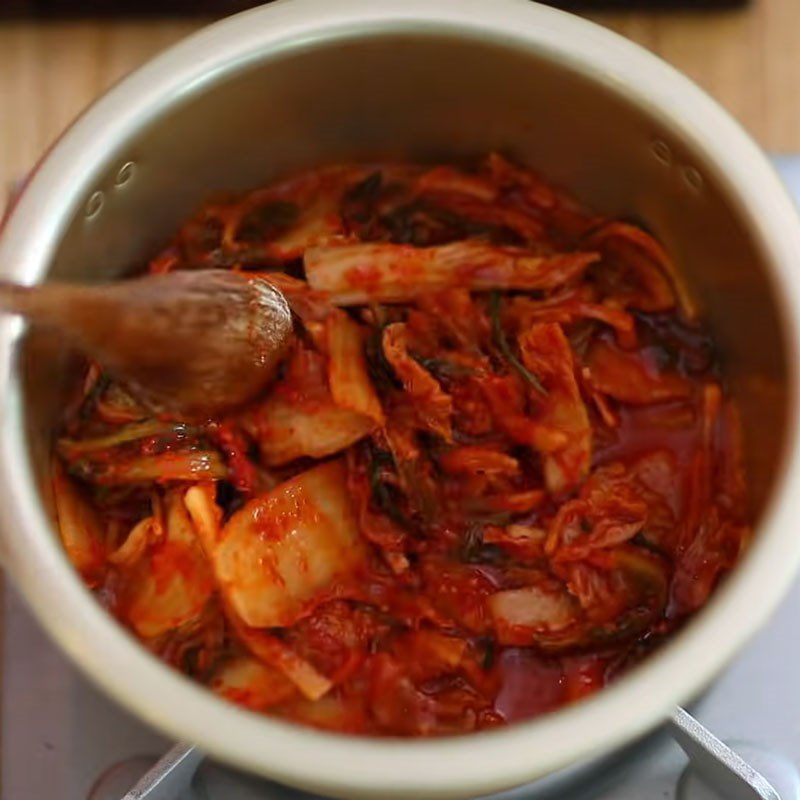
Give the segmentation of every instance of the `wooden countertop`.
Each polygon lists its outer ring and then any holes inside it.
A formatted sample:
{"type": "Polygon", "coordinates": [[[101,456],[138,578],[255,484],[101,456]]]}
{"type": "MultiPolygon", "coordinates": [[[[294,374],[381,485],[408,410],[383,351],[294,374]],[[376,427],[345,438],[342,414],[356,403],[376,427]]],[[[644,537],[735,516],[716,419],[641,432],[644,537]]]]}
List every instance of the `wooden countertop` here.
{"type": "MultiPolygon", "coordinates": [[[[800,0],[755,0],[748,9],[723,12],[602,13],[589,16],[643,45],[687,73],[739,118],[765,148],[778,151],[800,151],[800,0]]],[[[109,85],[159,51],[202,25],[201,21],[173,21],[50,23],[0,23],[0,190],[25,173],[69,122],[109,85]]]]}

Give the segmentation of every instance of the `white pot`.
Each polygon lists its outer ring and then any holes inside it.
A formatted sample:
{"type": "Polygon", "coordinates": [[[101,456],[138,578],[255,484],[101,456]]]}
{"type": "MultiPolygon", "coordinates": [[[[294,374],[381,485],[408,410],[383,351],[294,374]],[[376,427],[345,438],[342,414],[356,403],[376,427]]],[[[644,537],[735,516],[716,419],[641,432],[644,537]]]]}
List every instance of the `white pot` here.
{"type": "Polygon", "coordinates": [[[143,262],[211,190],[246,188],[309,164],[385,155],[450,157],[505,148],[608,214],[639,215],[678,257],[725,352],[730,379],[743,409],[757,527],[749,554],[693,622],[645,664],[589,700],[530,722],[476,735],[416,741],[358,738],[312,731],[235,708],[157,662],[102,610],[68,564],[55,533],[46,478],[48,452],[64,361],[55,342],[39,336],[22,338],[19,322],[4,320],[0,331],[2,557],[7,570],[48,632],[92,679],[145,721],[230,763],[292,785],[342,798],[463,798],[521,784],[588,757],[612,750],[643,734],[708,683],[767,618],[794,577],[800,555],[800,467],[796,416],[800,301],[800,227],[791,202],[759,150],[731,118],[687,79],[628,41],[587,22],[522,0],[285,0],[216,24],[165,52],[116,86],[73,126],[43,160],[8,221],[0,243],[0,264],[6,276],[27,283],[58,276],[107,276],[143,262]],[[124,163],[135,163],[127,183],[115,185],[124,163]]]}

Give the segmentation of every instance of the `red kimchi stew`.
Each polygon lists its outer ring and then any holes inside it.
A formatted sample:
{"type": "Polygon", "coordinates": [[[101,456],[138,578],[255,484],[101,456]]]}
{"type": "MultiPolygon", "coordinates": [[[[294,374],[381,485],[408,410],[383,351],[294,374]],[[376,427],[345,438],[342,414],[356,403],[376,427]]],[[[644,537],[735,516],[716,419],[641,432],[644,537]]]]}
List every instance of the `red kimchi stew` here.
{"type": "Polygon", "coordinates": [[[61,536],[70,559],[104,606],[156,656],[237,705],[319,728],[362,734],[416,736],[464,733],[536,716],[592,694],[647,656],[701,608],[750,538],[737,411],[725,388],[714,346],[663,247],[641,227],[587,210],[528,170],[493,153],[473,168],[395,164],[333,166],[306,172],[241,196],[224,196],[204,206],[149,265],[150,272],[205,268],[233,269],[269,280],[286,294],[295,316],[294,346],[274,384],[256,402],[225,418],[196,422],[154,417],[97,365],[89,363],[67,408],[55,448],[54,482],[61,536]]]}

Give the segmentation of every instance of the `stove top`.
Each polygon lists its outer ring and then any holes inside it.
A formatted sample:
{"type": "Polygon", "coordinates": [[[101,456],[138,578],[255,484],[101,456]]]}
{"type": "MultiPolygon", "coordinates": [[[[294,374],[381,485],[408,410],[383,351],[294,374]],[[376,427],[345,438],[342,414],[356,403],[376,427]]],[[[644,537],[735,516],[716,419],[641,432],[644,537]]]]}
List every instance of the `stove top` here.
{"type": "MultiPolygon", "coordinates": [[[[3,800],[225,800],[322,800],[313,796],[239,773],[191,753],[186,756],[191,785],[179,793],[126,794],[173,744],[135,719],[93,688],[48,641],[12,589],[6,588],[3,606],[2,676],[0,714],[0,788],[3,800]]],[[[800,800],[800,710],[796,662],[800,641],[796,635],[796,621],[800,614],[800,586],[798,582],[773,620],[692,710],[695,717],[770,781],[780,800],[800,800]]],[[[665,729],[621,753],[565,772],[545,781],[481,800],[733,800],[733,790],[703,781],[665,729]]],[[[800,157],[775,157],[776,164],[800,203],[800,157]]],[[[769,794],[744,794],[740,797],[776,797],[769,794]]]]}

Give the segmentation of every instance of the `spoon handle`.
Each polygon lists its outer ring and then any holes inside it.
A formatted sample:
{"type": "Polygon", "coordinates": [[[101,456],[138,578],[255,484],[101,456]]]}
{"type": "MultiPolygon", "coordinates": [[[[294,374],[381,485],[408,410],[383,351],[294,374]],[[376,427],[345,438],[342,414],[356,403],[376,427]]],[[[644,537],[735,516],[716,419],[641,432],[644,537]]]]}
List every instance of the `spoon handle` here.
{"type": "Polygon", "coordinates": [[[37,324],[60,328],[65,326],[82,328],[80,320],[95,294],[91,287],[75,286],[67,284],[53,283],[25,286],[6,281],[0,280],[0,313],[15,314],[23,316],[37,324]]]}
{"type": "Polygon", "coordinates": [[[16,284],[5,281],[0,281],[0,310],[5,313],[19,314],[25,316],[29,316],[33,307],[37,306],[37,292],[35,288],[16,284]]]}

